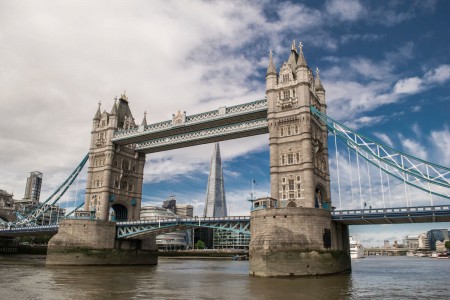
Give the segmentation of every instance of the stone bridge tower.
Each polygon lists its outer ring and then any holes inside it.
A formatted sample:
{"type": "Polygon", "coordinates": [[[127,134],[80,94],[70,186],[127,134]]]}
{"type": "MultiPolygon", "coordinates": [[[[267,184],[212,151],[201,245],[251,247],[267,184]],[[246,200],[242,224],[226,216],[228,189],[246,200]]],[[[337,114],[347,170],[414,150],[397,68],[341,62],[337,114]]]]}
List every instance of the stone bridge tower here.
{"type": "MultiPolygon", "coordinates": [[[[139,220],[142,194],[143,174],[145,162],[145,154],[134,151],[134,145],[121,146],[113,144],[111,140],[116,130],[125,130],[137,127],[129,107],[127,95],[123,94],[114,104],[109,114],[105,111],[101,112],[100,104],[93,120],[93,126],[91,134],[91,142],[89,154],[89,162],[84,210],[95,214],[96,219],[106,221],[113,217],[116,221],[133,220],[139,220]]],[[[143,125],[147,124],[144,116],[143,125]]]]}
{"type": "Polygon", "coordinates": [[[320,79],[318,69],[315,77],[305,61],[301,42],[298,52],[293,42],[288,60],[282,64],[279,72],[276,70],[271,52],[269,56],[269,64],[266,76],[266,91],[268,107],[270,159],[271,198],[275,199],[277,204],[275,208],[251,211],[250,273],[257,276],[287,276],[310,275],[333,273],[350,269],[350,258],[348,250],[348,228],[344,225],[336,224],[331,221],[330,180],[328,162],[327,127],[310,113],[310,107],[314,106],[324,113],[326,112],[325,92],[320,79]]]}

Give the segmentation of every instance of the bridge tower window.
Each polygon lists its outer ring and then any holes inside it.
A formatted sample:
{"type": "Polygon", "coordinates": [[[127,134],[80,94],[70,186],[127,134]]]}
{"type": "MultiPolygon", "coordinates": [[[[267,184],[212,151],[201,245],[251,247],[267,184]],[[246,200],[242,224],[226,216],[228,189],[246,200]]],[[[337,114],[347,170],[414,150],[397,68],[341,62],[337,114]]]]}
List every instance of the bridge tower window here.
{"type": "Polygon", "coordinates": [[[289,191],[294,191],[294,181],[295,180],[291,179],[289,181],[289,191]]]}
{"type": "Polygon", "coordinates": [[[288,163],[289,165],[294,163],[293,156],[292,152],[291,154],[290,152],[288,155],[288,163]]]}
{"type": "Polygon", "coordinates": [[[285,100],[289,99],[290,97],[290,91],[289,90],[285,90],[284,92],[283,90],[283,95],[285,100]]]}
{"type": "Polygon", "coordinates": [[[289,74],[283,74],[283,82],[288,82],[289,80],[289,74]]]}
{"type": "Polygon", "coordinates": [[[284,153],[281,157],[281,165],[285,165],[285,156],[284,153]]]}

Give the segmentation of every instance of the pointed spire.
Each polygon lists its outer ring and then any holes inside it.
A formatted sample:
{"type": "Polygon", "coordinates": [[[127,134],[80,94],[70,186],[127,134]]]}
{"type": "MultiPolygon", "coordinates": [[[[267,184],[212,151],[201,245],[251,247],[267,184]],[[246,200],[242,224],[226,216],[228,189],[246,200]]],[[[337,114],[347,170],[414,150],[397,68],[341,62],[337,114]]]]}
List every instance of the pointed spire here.
{"type": "Polygon", "coordinates": [[[100,120],[101,116],[101,101],[99,101],[98,104],[98,108],[96,113],[94,117],[94,120],[100,120]]]}
{"type": "Polygon", "coordinates": [[[299,56],[297,61],[297,65],[300,67],[307,67],[307,64],[305,59],[304,56],[302,48],[303,48],[303,45],[300,41],[299,46],[299,56]]]}
{"type": "Polygon", "coordinates": [[[208,178],[208,182],[206,198],[204,212],[204,216],[209,217],[222,217],[227,216],[226,198],[225,197],[224,183],[222,166],[220,152],[219,143],[216,143],[214,149],[213,154],[211,160],[209,177],[208,178]]]}
{"type": "Polygon", "coordinates": [[[266,75],[272,74],[270,75],[276,75],[276,70],[273,60],[273,53],[271,49],[269,52],[269,63],[266,75]]]}
{"type": "Polygon", "coordinates": [[[289,64],[294,71],[298,64],[298,54],[296,50],[295,44],[295,40],[294,39],[291,48],[291,52],[287,62],[288,66],[289,64]]]}
{"type": "Polygon", "coordinates": [[[316,68],[316,74],[315,83],[315,87],[316,91],[325,91],[321,82],[321,80],[319,74],[319,68],[316,68]]]}
{"type": "Polygon", "coordinates": [[[147,113],[145,110],[144,115],[141,125],[142,126],[147,126],[147,122],[146,117],[147,113]]]}
{"type": "Polygon", "coordinates": [[[112,108],[110,114],[112,115],[116,115],[117,113],[117,96],[113,99],[115,100],[112,108]]]}
{"type": "Polygon", "coordinates": [[[124,90],[124,92],[119,99],[120,100],[124,100],[122,101],[128,102],[128,98],[126,94],[126,90],[124,90]]]}

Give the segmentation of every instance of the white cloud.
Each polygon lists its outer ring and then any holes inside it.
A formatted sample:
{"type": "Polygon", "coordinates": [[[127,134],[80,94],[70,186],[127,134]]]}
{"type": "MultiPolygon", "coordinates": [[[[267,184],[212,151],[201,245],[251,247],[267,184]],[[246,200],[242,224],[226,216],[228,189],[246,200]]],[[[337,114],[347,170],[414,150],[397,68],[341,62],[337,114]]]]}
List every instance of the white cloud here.
{"type": "Polygon", "coordinates": [[[421,90],[422,86],[422,79],[421,79],[417,77],[410,77],[412,78],[408,78],[400,80],[395,84],[394,89],[393,89],[395,94],[414,94],[421,90]]]}
{"type": "Polygon", "coordinates": [[[403,137],[405,136],[400,135],[400,140],[402,144],[402,146],[406,153],[425,160],[427,159],[427,151],[425,147],[419,142],[409,138],[403,137]]]}
{"type": "Polygon", "coordinates": [[[430,141],[433,146],[435,150],[435,155],[433,155],[433,162],[450,168],[450,131],[448,127],[446,127],[442,130],[432,131],[430,137],[430,141]]]}
{"type": "Polygon", "coordinates": [[[395,146],[394,145],[391,139],[387,134],[378,132],[375,132],[374,135],[382,141],[382,142],[391,147],[395,146]]]}
{"type": "Polygon", "coordinates": [[[356,20],[362,17],[365,12],[364,8],[358,0],[330,0],[325,4],[327,12],[337,17],[341,20],[345,20],[352,21],[356,20]]]}
{"type": "Polygon", "coordinates": [[[450,65],[442,65],[430,71],[429,71],[425,74],[424,79],[427,83],[431,84],[435,83],[440,84],[444,83],[449,80],[450,80],[450,65]]]}

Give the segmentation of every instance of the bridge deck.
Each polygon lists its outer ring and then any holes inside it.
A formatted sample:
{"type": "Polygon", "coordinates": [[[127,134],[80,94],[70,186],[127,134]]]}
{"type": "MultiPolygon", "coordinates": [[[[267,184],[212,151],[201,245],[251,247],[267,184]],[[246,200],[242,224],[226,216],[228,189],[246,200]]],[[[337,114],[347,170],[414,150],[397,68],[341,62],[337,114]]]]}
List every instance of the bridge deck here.
{"type": "Polygon", "coordinates": [[[419,223],[450,222],[450,205],[442,205],[440,206],[403,207],[393,208],[371,209],[347,210],[338,210],[332,212],[332,220],[349,225],[394,224],[419,223]]]}
{"type": "MultiPolygon", "coordinates": [[[[332,220],[341,223],[349,225],[365,225],[419,223],[450,222],[450,205],[441,205],[437,206],[406,207],[373,209],[339,210],[332,211],[332,220]]],[[[239,233],[249,234],[250,230],[250,216],[232,216],[234,217],[214,218],[202,218],[204,217],[190,218],[158,219],[133,221],[129,222],[116,222],[117,238],[142,238],[146,236],[183,229],[197,227],[206,227],[233,231],[239,233]]],[[[42,234],[55,234],[58,230],[58,225],[46,225],[42,226],[15,227],[9,228],[0,228],[0,236],[14,236],[42,234]]]]}

